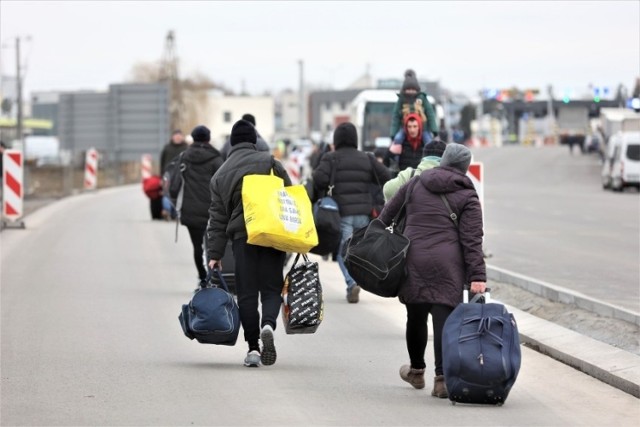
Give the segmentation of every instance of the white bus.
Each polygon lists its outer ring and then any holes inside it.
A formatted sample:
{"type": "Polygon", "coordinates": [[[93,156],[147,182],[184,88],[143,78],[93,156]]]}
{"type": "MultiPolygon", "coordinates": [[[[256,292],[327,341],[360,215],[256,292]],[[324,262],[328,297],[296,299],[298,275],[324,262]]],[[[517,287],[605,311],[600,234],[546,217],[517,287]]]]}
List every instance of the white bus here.
{"type": "MultiPolygon", "coordinates": [[[[394,90],[374,89],[361,91],[351,102],[349,111],[350,119],[357,129],[359,149],[365,151],[372,151],[379,147],[385,148],[389,146],[391,142],[391,137],[390,132],[393,109],[398,97],[398,91],[394,90]]],[[[443,110],[441,106],[435,104],[435,99],[429,94],[427,98],[434,108],[438,122],[443,116],[443,110]]]]}

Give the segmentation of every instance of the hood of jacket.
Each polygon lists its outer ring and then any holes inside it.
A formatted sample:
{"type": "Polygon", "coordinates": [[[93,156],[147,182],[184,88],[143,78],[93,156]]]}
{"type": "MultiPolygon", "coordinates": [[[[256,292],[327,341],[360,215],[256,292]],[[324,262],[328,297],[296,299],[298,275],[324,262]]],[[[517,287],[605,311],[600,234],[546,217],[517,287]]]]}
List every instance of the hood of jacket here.
{"type": "Polygon", "coordinates": [[[422,140],[423,124],[422,119],[418,113],[408,113],[404,118],[404,123],[403,125],[405,133],[405,136],[407,140],[411,145],[414,151],[418,149],[422,144],[422,140]],[[409,120],[415,120],[418,124],[418,135],[414,138],[410,138],[407,127],[409,120]]]}
{"type": "Polygon", "coordinates": [[[200,164],[210,162],[214,158],[220,155],[219,151],[207,142],[193,142],[185,152],[183,159],[189,163],[194,164],[200,164]]]}
{"type": "Polygon", "coordinates": [[[432,169],[427,170],[421,173],[419,177],[420,181],[427,189],[433,193],[449,193],[464,189],[473,189],[475,188],[470,178],[455,168],[443,166],[439,166],[432,169]]]}

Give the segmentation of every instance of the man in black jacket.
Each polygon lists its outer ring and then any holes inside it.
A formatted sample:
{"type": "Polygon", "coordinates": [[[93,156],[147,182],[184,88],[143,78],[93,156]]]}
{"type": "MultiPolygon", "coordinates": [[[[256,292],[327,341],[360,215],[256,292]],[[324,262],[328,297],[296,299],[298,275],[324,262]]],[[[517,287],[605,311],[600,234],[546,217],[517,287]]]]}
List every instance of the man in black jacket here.
{"type": "MultiPolygon", "coordinates": [[[[258,151],[264,151],[269,152],[270,148],[266,141],[264,140],[256,129],[256,147],[258,151]]],[[[228,156],[231,148],[230,139],[231,138],[227,138],[221,150],[221,153],[225,161],[228,156]]],[[[242,120],[244,120],[252,124],[255,129],[256,125],[255,117],[251,114],[247,113],[242,116],[242,120]]]]}
{"type": "Polygon", "coordinates": [[[318,166],[312,176],[315,194],[322,194],[326,192],[330,182],[331,170],[334,165],[336,169],[332,194],[339,207],[341,218],[342,240],[337,256],[337,260],[344,277],[347,288],[347,302],[352,303],[358,303],[360,288],[349,274],[344,264],[342,250],[346,240],[350,237],[354,230],[364,227],[369,223],[373,205],[371,186],[386,183],[391,177],[387,168],[368,154],[358,150],[357,133],[355,126],[348,122],[339,125],[334,132],[333,139],[334,151],[323,155],[318,166]]]}
{"type": "Polygon", "coordinates": [[[245,366],[255,367],[274,364],[276,360],[276,350],[274,344],[274,332],[281,304],[281,293],[284,279],[283,270],[286,254],[276,249],[248,244],[242,200],[242,186],[244,176],[254,174],[268,175],[272,169],[274,174],[282,178],[286,186],[291,185],[291,181],[283,166],[267,152],[258,151],[256,144],[257,137],[255,129],[251,123],[241,119],[233,125],[230,140],[231,149],[228,158],[211,180],[210,185],[211,201],[209,209],[209,222],[207,228],[207,244],[209,267],[220,266],[228,239],[232,239],[232,247],[235,260],[235,276],[240,318],[249,350],[244,362],[245,366]],[[262,304],[262,320],[258,311],[259,297],[262,304]],[[263,346],[260,350],[259,340],[262,340],[263,346]]]}
{"type": "Polygon", "coordinates": [[[194,142],[187,148],[182,157],[183,170],[182,175],[184,182],[183,200],[180,215],[180,222],[187,227],[193,246],[193,255],[198,273],[200,287],[206,286],[205,280],[207,273],[203,256],[203,242],[209,217],[208,210],[211,199],[209,187],[210,180],[224,162],[218,150],[210,144],[210,130],[206,127],[201,125],[194,128],[191,134],[194,142]]]}

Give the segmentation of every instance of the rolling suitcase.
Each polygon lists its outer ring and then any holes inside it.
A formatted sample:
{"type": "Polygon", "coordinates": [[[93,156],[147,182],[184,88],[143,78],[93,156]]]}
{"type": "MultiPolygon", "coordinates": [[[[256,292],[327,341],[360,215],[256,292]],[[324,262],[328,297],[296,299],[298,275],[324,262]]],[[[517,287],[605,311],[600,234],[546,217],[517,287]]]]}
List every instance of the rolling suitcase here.
{"type": "Polygon", "coordinates": [[[452,402],[503,405],[517,377],[521,363],[521,353],[517,325],[513,316],[502,304],[488,302],[490,297],[488,292],[483,295],[477,295],[468,303],[468,291],[464,290],[464,303],[457,306],[447,319],[444,326],[442,336],[443,365],[444,375],[449,397],[452,402]]]}

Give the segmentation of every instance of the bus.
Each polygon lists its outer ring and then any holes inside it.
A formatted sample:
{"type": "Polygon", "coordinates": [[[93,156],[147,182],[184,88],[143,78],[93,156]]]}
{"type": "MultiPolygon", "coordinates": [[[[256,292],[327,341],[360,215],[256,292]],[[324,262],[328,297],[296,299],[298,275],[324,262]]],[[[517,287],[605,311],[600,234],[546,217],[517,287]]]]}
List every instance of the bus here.
{"type": "MultiPolygon", "coordinates": [[[[357,95],[350,104],[349,111],[350,119],[357,129],[358,137],[358,148],[363,151],[373,151],[377,148],[387,148],[391,143],[392,136],[390,134],[392,115],[395,104],[398,98],[398,91],[393,90],[375,89],[364,90],[357,95]]],[[[436,105],[435,100],[432,96],[428,95],[427,99],[434,107],[438,122],[444,116],[442,106],[436,105]]]]}

